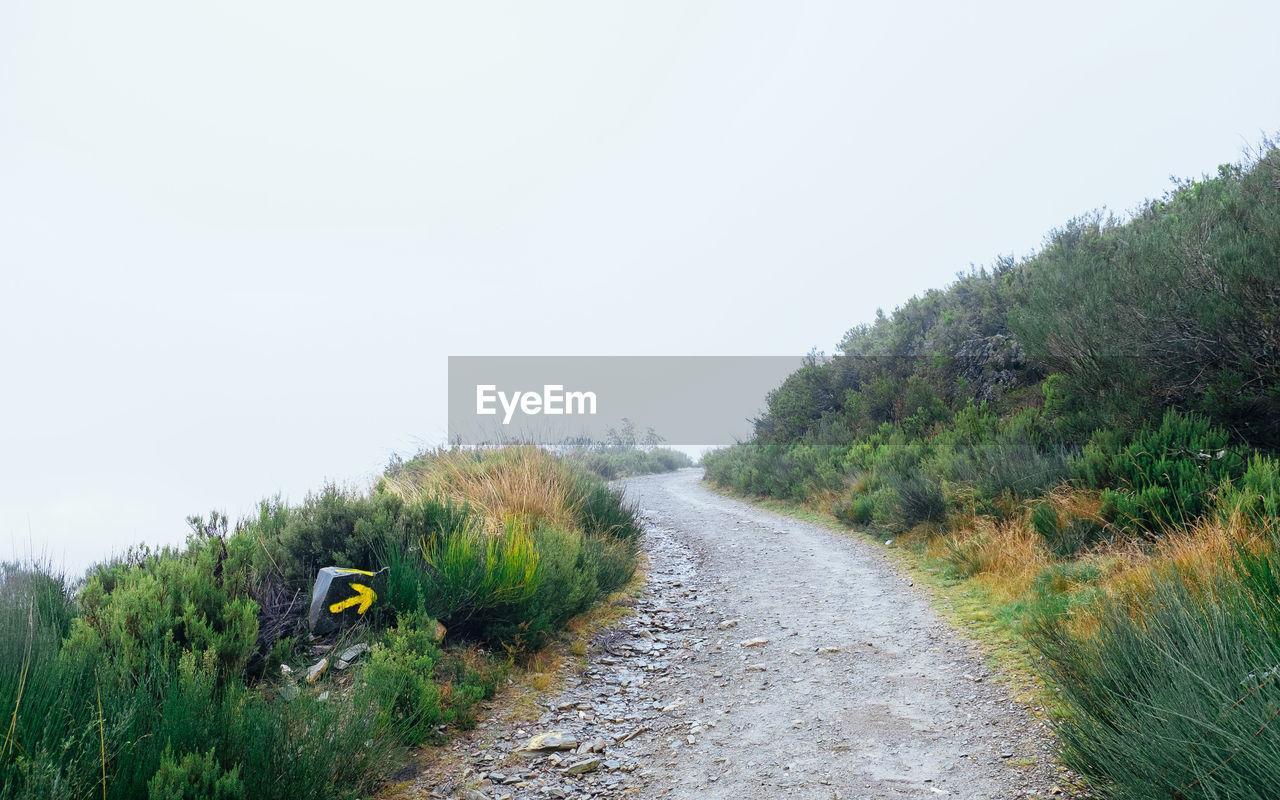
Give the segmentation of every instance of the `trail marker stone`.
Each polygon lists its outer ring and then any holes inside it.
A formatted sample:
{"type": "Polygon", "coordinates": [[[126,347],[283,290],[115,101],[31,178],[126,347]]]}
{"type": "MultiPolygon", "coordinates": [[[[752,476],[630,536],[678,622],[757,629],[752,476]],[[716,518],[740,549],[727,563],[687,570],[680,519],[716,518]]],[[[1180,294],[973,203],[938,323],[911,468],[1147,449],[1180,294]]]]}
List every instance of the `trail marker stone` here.
{"type": "Polygon", "coordinates": [[[313,634],[322,635],[357,621],[365,615],[377,600],[378,596],[373,586],[376,573],[352,568],[326,567],[320,570],[314,585],[308,623],[313,634]]]}

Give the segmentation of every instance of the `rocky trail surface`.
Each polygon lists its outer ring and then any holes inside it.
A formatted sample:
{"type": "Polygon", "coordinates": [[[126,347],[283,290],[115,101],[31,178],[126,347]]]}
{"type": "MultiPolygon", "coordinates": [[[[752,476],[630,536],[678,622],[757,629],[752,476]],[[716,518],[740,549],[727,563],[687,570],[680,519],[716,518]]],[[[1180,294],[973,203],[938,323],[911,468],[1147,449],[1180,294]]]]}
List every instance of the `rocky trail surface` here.
{"type": "Polygon", "coordinates": [[[656,798],[965,798],[970,800],[1068,796],[1066,778],[1053,762],[1048,731],[993,680],[975,647],[940,619],[928,603],[870,542],[759,510],[702,488],[698,470],[628,480],[626,492],[644,516],[649,567],[646,590],[633,615],[595,636],[584,669],[544,702],[537,722],[487,721],[449,746],[467,767],[447,780],[419,779],[416,796],[464,797],[470,800],[621,797],[656,798]]]}

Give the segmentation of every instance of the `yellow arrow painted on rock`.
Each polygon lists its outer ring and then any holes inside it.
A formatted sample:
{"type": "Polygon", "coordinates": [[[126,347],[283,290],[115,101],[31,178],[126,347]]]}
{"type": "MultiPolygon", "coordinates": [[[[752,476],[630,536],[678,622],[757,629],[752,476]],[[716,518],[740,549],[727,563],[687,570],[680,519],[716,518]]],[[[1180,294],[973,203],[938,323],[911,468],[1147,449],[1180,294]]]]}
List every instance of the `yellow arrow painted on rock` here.
{"type": "Polygon", "coordinates": [[[350,607],[358,605],[357,613],[362,616],[371,606],[378,597],[373,589],[363,584],[351,583],[350,587],[356,591],[356,595],[331,605],[329,609],[331,613],[338,614],[350,607]]]}

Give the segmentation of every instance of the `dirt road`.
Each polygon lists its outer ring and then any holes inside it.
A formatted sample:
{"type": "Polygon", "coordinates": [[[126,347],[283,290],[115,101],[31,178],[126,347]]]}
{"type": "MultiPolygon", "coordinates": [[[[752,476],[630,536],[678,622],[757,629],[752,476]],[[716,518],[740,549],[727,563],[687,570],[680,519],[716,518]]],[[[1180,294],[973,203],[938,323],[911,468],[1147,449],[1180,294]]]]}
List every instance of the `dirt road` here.
{"type": "Polygon", "coordinates": [[[1051,758],[1048,733],[994,682],[973,648],[951,629],[870,541],[771,514],[714,494],[700,485],[700,470],[628,480],[627,493],[643,512],[651,567],[646,593],[633,616],[595,640],[586,669],[558,697],[548,698],[541,720],[519,726],[490,722],[460,744],[473,768],[456,784],[433,787],[444,795],[467,783],[489,798],[592,797],[697,798],[978,798],[1060,797],[1061,777],[1051,758]],[[530,736],[554,730],[580,741],[579,751],[530,754],[519,750],[530,736]]]}

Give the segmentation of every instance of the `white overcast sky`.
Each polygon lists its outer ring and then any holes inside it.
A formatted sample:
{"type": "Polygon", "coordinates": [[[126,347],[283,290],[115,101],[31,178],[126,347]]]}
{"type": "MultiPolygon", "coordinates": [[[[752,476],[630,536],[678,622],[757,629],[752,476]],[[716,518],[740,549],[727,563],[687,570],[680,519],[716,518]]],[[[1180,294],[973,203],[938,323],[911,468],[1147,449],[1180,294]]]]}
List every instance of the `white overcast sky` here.
{"type": "Polygon", "coordinates": [[[1102,204],[1122,212],[1166,191],[1169,175],[1200,176],[1280,128],[1280,3],[1178,2],[941,3],[785,2],[148,3],[5,0],[0,18],[0,548],[47,555],[73,572],[132,543],[180,541],[186,514],[221,508],[236,516],[278,491],[295,500],[330,479],[362,486],[390,455],[443,441],[447,355],[792,354],[833,347],[846,329],[999,254],[1027,255],[1051,228],[1102,204]]]}

